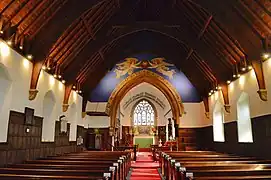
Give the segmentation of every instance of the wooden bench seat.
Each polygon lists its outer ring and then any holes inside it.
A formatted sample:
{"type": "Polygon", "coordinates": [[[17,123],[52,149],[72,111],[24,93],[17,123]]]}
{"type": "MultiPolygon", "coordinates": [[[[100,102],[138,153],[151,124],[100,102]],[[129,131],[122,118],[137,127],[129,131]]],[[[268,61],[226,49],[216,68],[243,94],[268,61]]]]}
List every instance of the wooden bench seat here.
{"type": "Polygon", "coordinates": [[[34,169],[16,168],[0,168],[0,172],[4,174],[17,174],[36,175],[48,175],[67,176],[88,176],[99,177],[103,177],[103,174],[106,173],[111,173],[108,168],[106,171],[105,169],[98,169],[100,170],[94,169],[96,170],[91,169],[87,170],[83,170],[61,169],[34,169]]]}
{"type": "Polygon", "coordinates": [[[258,176],[239,176],[235,177],[229,176],[213,177],[215,176],[207,177],[197,177],[194,179],[199,180],[241,180],[245,179],[254,180],[266,180],[271,179],[271,175],[262,175],[258,176]]]}
{"type": "Polygon", "coordinates": [[[41,180],[46,179],[50,179],[59,180],[57,179],[68,180],[72,179],[75,180],[80,179],[97,180],[101,180],[105,179],[103,177],[99,177],[95,176],[96,177],[88,176],[57,176],[41,175],[28,175],[12,174],[0,174],[0,179],[10,180],[25,179],[39,179],[41,180]]]}

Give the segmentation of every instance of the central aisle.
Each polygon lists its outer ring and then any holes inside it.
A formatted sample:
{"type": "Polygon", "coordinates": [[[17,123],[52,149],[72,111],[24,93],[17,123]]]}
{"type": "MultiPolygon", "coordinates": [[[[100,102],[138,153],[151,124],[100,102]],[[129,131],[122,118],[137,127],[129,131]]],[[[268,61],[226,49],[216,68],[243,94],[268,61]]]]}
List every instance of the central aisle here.
{"type": "Polygon", "coordinates": [[[153,160],[150,152],[139,152],[137,157],[137,161],[133,163],[132,164],[132,172],[130,178],[132,180],[161,180],[161,178],[159,174],[157,169],[159,166],[160,165],[156,162],[153,162],[153,160]]]}

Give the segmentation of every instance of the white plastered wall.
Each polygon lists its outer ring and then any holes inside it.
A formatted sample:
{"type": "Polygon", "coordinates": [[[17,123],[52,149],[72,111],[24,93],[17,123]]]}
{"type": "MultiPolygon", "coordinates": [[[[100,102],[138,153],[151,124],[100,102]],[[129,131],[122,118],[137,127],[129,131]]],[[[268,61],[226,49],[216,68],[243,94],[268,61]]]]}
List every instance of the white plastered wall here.
{"type": "MultiPolygon", "coordinates": [[[[0,94],[0,98],[4,100],[0,110],[0,142],[6,142],[7,138],[8,123],[9,119],[9,114],[10,110],[12,110],[20,112],[24,112],[24,107],[29,107],[35,109],[35,115],[38,116],[43,117],[44,109],[43,104],[44,98],[47,92],[51,91],[55,98],[55,105],[52,112],[50,120],[51,127],[48,126],[46,129],[52,129],[51,133],[43,139],[49,141],[54,141],[54,135],[55,121],[58,120],[60,115],[66,114],[68,122],[74,123],[72,126],[70,140],[75,141],[76,139],[76,132],[74,136],[74,132],[76,131],[76,125],[85,126],[85,121],[81,118],[82,106],[82,97],[73,91],[69,100],[69,104],[76,104],[76,116],[73,116],[74,120],[71,122],[71,117],[69,113],[62,113],[62,107],[64,95],[64,90],[65,88],[63,84],[55,79],[50,75],[43,71],[41,71],[37,87],[38,91],[37,97],[32,101],[28,100],[30,83],[32,70],[32,63],[27,60],[22,56],[7,46],[4,42],[0,41],[0,67],[1,65],[0,71],[4,71],[8,74],[10,81],[10,85],[8,89],[4,94],[0,94]]],[[[3,85],[0,84],[0,90],[3,91],[3,85]]]]}
{"type": "MultiPolygon", "coordinates": [[[[230,83],[229,88],[229,99],[231,108],[230,109],[230,113],[225,112],[224,117],[225,123],[235,121],[237,120],[237,103],[239,98],[242,93],[243,92],[247,93],[249,97],[249,101],[250,113],[251,118],[266,115],[271,113],[271,108],[270,110],[271,104],[270,100],[271,88],[271,81],[267,78],[271,76],[271,60],[270,60],[263,62],[263,67],[265,80],[269,99],[268,101],[262,101],[259,97],[258,93],[256,92],[259,90],[256,77],[254,71],[252,70],[245,74],[244,74],[238,79],[230,83]]],[[[205,121],[205,126],[210,125],[212,125],[212,121],[213,119],[212,114],[215,102],[219,99],[222,103],[223,104],[224,104],[223,97],[221,91],[219,91],[210,96],[209,99],[210,115],[210,119],[205,121]]]]}

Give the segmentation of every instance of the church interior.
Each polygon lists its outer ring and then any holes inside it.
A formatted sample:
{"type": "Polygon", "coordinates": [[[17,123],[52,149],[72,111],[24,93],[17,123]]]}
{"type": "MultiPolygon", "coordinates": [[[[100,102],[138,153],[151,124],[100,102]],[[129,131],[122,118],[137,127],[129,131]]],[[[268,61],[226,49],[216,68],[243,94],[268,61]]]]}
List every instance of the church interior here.
{"type": "Polygon", "coordinates": [[[271,105],[269,95],[271,91],[271,19],[271,0],[79,0],[0,0],[0,179],[55,179],[138,180],[143,179],[164,180],[186,180],[271,179],[271,105]]]}

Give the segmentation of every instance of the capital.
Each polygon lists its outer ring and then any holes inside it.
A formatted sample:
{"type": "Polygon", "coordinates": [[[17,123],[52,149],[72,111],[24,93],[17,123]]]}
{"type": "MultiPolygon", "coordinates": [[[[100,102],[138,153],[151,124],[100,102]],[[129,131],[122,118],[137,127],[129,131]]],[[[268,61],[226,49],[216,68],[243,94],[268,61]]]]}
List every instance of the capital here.
{"type": "Polygon", "coordinates": [[[35,99],[37,95],[38,92],[40,92],[36,89],[30,89],[29,92],[29,100],[31,101],[35,99]]]}

